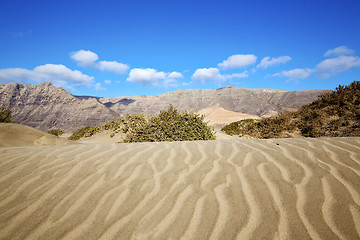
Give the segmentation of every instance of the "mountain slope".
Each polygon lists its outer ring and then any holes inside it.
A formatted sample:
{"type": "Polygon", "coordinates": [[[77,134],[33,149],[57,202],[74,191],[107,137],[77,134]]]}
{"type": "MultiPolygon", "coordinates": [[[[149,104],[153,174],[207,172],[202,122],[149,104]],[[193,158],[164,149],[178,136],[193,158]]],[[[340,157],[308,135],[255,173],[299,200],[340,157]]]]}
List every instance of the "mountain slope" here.
{"type": "Polygon", "coordinates": [[[8,106],[12,113],[12,118],[17,121],[23,124],[43,130],[59,128],[67,131],[71,131],[87,125],[97,125],[120,116],[99,102],[94,98],[83,100],[78,99],[64,89],[55,87],[50,83],[47,82],[36,85],[25,85],[16,83],[0,84],[0,106],[8,106]]]}
{"type": "Polygon", "coordinates": [[[197,111],[211,107],[216,105],[227,110],[246,114],[255,115],[260,117],[266,115],[275,115],[280,113],[284,110],[289,108],[296,109],[303,105],[311,102],[317,98],[320,94],[327,92],[327,90],[295,91],[285,91],[269,89],[249,89],[237,87],[227,87],[218,89],[182,89],[160,95],[152,96],[119,97],[115,98],[99,98],[99,101],[120,114],[130,114],[137,113],[154,114],[166,108],[171,104],[179,110],[191,109],[197,111]]]}
{"type": "Polygon", "coordinates": [[[217,106],[226,110],[260,117],[279,114],[285,110],[292,109],[296,109],[303,105],[311,102],[317,98],[317,96],[328,91],[325,90],[299,91],[285,91],[269,89],[250,89],[235,87],[228,87],[217,89],[182,89],[160,95],[150,96],[120,97],[111,98],[84,96],[74,96],[62,88],[56,88],[50,83],[43,83],[35,85],[26,85],[15,83],[10,83],[6,84],[0,84],[0,106],[7,106],[12,112],[13,119],[23,124],[43,130],[48,130],[58,128],[67,131],[72,131],[88,125],[98,125],[121,116],[128,114],[142,113],[150,115],[156,114],[161,110],[167,109],[171,104],[180,111],[187,109],[198,111],[212,107],[217,106]]]}

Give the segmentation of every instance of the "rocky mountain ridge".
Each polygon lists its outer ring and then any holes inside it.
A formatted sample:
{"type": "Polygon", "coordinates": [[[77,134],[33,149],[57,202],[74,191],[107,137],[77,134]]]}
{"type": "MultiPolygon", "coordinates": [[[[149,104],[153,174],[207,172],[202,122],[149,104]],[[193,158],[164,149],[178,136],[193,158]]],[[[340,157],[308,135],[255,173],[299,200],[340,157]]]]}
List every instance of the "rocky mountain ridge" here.
{"type": "Polygon", "coordinates": [[[199,111],[213,106],[217,106],[230,111],[262,117],[278,114],[289,109],[296,109],[303,105],[311,102],[329,90],[291,91],[286,91],[270,89],[249,89],[237,87],[226,87],[218,89],[181,89],[159,95],[149,96],[148,95],[129,97],[115,97],[111,98],[105,97],[79,96],[74,96],[62,88],[56,88],[49,81],[35,85],[12,83],[4,84],[0,84],[0,106],[8,106],[12,112],[13,119],[23,124],[43,130],[48,130],[58,128],[68,131],[72,131],[87,125],[98,125],[127,114],[142,113],[150,115],[155,114],[172,104],[179,110],[189,109],[199,111]]]}
{"type": "Polygon", "coordinates": [[[181,89],[159,95],[149,96],[120,97],[110,98],[98,98],[99,101],[111,109],[121,114],[131,114],[141,112],[147,114],[153,114],[158,112],[163,109],[167,108],[169,104],[173,104],[179,110],[191,109],[197,111],[217,105],[227,110],[246,114],[255,115],[261,117],[278,114],[287,109],[297,109],[303,105],[311,102],[316,99],[319,95],[324,93],[328,90],[291,91],[286,91],[270,89],[251,89],[236,87],[225,87],[218,89],[181,89]]]}
{"type": "Polygon", "coordinates": [[[12,118],[16,121],[23,124],[43,130],[48,130],[57,128],[70,131],[80,128],[86,125],[94,125],[111,120],[118,117],[119,115],[99,102],[96,98],[90,98],[86,100],[82,100],[74,96],[62,88],[56,88],[49,81],[35,85],[13,83],[3,84],[0,85],[0,106],[7,106],[12,112],[12,118]]]}

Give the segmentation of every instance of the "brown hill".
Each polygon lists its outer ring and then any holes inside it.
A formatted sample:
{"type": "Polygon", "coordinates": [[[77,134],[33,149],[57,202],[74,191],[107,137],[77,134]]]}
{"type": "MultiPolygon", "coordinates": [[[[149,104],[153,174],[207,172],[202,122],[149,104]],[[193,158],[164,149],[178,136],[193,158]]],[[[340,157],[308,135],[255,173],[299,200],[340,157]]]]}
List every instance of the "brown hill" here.
{"type": "Polygon", "coordinates": [[[12,113],[13,119],[23,124],[28,125],[43,130],[48,130],[58,128],[67,131],[72,131],[88,125],[99,125],[108,121],[127,114],[131,114],[142,113],[150,115],[156,114],[161,110],[167,109],[170,104],[179,110],[191,109],[197,111],[217,105],[225,110],[245,114],[253,115],[259,117],[278,114],[287,109],[296,109],[303,105],[311,102],[316,99],[318,95],[325,93],[328,90],[294,91],[285,91],[269,89],[250,89],[235,87],[228,87],[217,89],[182,89],[155,96],[145,96],[123,97],[108,98],[85,96],[74,96],[62,88],[56,88],[50,83],[43,83],[35,85],[26,85],[15,83],[10,83],[6,84],[0,84],[0,106],[8,106],[12,113]]]}

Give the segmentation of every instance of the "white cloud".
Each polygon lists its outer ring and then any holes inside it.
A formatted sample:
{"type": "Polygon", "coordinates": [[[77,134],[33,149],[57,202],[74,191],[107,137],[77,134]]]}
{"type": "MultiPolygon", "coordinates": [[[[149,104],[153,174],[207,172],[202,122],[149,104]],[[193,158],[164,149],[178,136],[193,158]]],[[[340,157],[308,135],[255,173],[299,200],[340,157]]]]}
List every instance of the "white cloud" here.
{"type": "Polygon", "coordinates": [[[80,51],[74,52],[71,54],[71,58],[77,62],[79,66],[88,67],[93,67],[99,69],[103,71],[109,71],[118,74],[122,74],[126,73],[129,69],[129,65],[121,63],[114,61],[96,61],[99,59],[97,54],[88,50],[87,51],[83,50],[78,50],[80,51]]]}
{"type": "Polygon", "coordinates": [[[166,76],[171,79],[181,78],[185,77],[181,74],[182,73],[176,72],[175,71],[170,73],[166,76]]]}
{"type": "Polygon", "coordinates": [[[34,81],[35,82],[39,82],[48,81],[52,82],[55,86],[69,88],[73,89],[73,86],[89,86],[93,84],[94,77],[83,74],[77,70],[72,70],[63,65],[58,64],[48,64],[44,65],[38,66],[31,70],[19,68],[0,69],[0,82],[14,82],[25,83],[34,81]]]}
{"type": "Polygon", "coordinates": [[[163,72],[158,72],[157,70],[150,68],[143,69],[139,68],[135,68],[130,70],[129,76],[127,79],[128,82],[136,82],[145,85],[158,85],[160,80],[165,78],[166,76],[167,75],[163,72]]]}
{"type": "Polygon", "coordinates": [[[39,78],[39,75],[34,72],[30,70],[19,68],[9,68],[7,69],[0,69],[0,81],[1,83],[14,82],[24,82],[24,80],[34,80],[39,78]]]}
{"type": "Polygon", "coordinates": [[[240,54],[236,55],[229,56],[228,59],[223,61],[223,62],[218,64],[218,67],[224,69],[235,68],[239,68],[247,66],[255,63],[257,58],[255,55],[249,54],[243,55],[240,54]]]}
{"type": "Polygon", "coordinates": [[[63,65],[59,64],[58,65],[54,64],[48,64],[44,65],[38,66],[34,68],[33,72],[43,74],[47,81],[48,80],[58,80],[58,79],[76,83],[85,84],[89,84],[93,81],[93,77],[88,77],[90,76],[81,73],[80,71],[76,70],[72,70],[63,65]]]}
{"type": "Polygon", "coordinates": [[[129,68],[129,67],[127,64],[119,63],[115,61],[101,61],[97,63],[97,68],[103,71],[108,71],[113,72],[119,74],[123,74],[127,72],[129,68]]]}
{"type": "Polygon", "coordinates": [[[246,71],[242,73],[236,73],[228,75],[229,74],[221,74],[218,68],[200,68],[202,69],[197,69],[192,76],[193,79],[201,82],[204,83],[208,81],[224,81],[229,80],[235,78],[241,78],[248,77],[247,71],[246,71]]]}
{"type": "Polygon", "coordinates": [[[107,89],[105,88],[100,84],[102,83],[96,83],[94,86],[95,90],[98,91],[102,91],[107,89]]]}
{"type": "Polygon", "coordinates": [[[71,59],[75,60],[80,66],[94,66],[96,61],[98,60],[98,55],[95,53],[88,50],[87,51],[83,50],[79,50],[79,51],[71,53],[71,59]]]}
{"type": "Polygon", "coordinates": [[[328,78],[339,73],[346,71],[354,67],[360,67],[360,58],[356,56],[346,56],[349,54],[353,54],[354,51],[345,46],[341,46],[336,48],[328,50],[324,55],[325,57],[334,56],[332,58],[328,58],[316,65],[314,69],[305,68],[307,69],[295,69],[288,71],[284,71],[271,75],[274,76],[287,77],[291,79],[304,79],[309,77],[312,73],[316,73],[317,77],[322,78],[328,78]]]}
{"type": "Polygon", "coordinates": [[[355,56],[339,56],[339,57],[327,59],[319,63],[316,67],[316,69],[318,77],[323,78],[327,78],[338,73],[343,72],[353,67],[360,67],[360,58],[355,56]]]}
{"type": "Polygon", "coordinates": [[[192,76],[193,78],[194,79],[203,83],[207,82],[208,81],[219,81],[223,80],[223,78],[219,71],[219,69],[215,68],[200,68],[202,69],[197,69],[192,76]]]}
{"type": "Polygon", "coordinates": [[[355,53],[355,51],[345,46],[339,46],[339,47],[332,49],[328,50],[324,55],[326,57],[338,56],[345,55],[351,55],[355,53]]]}
{"type": "Polygon", "coordinates": [[[287,62],[291,60],[291,57],[289,56],[281,56],[277,58],[274,58],[276,57],[270,59],[270,58],[268,55],[266,58],[265,56],[257,66],[257,68],[266,68],[270,66],[282,64],[287,62]]]}
{"type": "Polygon", "coordinates": [[[314,71],[315,70],[310,69],[306,68],[308,69],[295,69],[287,71],[283,71],[280,73],[273,74],[273,76],[286,77],[290,78],[291,79],[304,79],[309,77],[314,71]]]}
{"type": "Polygon", "coordinates": [[[107,84],[111,84],[111,80],[104,80],[104,83],[107,84]]]}
{"type": "Polygon", "coordinates": [[[181,73],[173,71],[173,72],[167,74],[166,78],[164,80],[163,84],[165,88],[171,87],[175,87],[179,85],[178,84],[177,79],[185,77],[181,74],[181,73]]]}
{"type": "Polygon", "coordinates": [[[175,72],[168,73],[162,72],[157,71],[156,69],[148,68],[135,68],[130,70],[129,76],[127,79],[128,82],[134,82],[139,83],[145,85],[161,86],[168,87],[173,86],[177,86],[177,81],[176,79],[184,77],[181,73],[175,72]]]}

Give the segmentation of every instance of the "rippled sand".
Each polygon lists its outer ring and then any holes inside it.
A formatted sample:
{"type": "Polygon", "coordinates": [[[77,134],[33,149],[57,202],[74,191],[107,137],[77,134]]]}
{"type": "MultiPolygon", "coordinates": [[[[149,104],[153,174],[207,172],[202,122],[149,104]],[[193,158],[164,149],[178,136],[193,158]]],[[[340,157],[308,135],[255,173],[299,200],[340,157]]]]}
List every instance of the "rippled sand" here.
{"type": "Polygon", "coordinates": [[[57,146],[0,147],[0,239],[229,239],[360,239],[360,138],[321,138],[317,139],[288,139],[258,140],[236,139],[209,141],[162,143],[109,144],[82,144],[57,146]]]}

